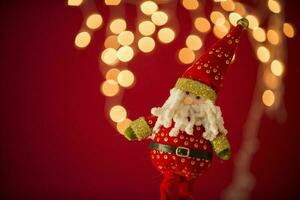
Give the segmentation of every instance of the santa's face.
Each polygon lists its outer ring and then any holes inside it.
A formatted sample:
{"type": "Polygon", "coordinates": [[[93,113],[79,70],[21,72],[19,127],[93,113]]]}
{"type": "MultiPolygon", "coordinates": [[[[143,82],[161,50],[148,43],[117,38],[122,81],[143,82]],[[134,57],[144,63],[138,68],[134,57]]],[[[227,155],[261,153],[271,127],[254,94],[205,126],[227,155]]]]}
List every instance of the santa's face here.
{"type": "Polygon", "coordinates": [[[162,107],[158,107],[152,108],[151,113],[158,117],[155,125],[153,129],[154,133],[158,132],[161,126],[168,128],[172,125],[172,121],[174,124],[168,135],[176,137],[178,135],[179,131],[183,131],[190,135],[192,135],[194,131],[194,126],[200,126],[202,125],[205,129],[203,136],[207,139],[211,140],[220,132],[226,133],[227,132],[223,125],[223,119],[221,115],[220,107],[214,105],[211,101],[200,96],[196,96],[191,93],[182,91],[174,87],[170,92],[170,96],[169,97],[162,107]]]}

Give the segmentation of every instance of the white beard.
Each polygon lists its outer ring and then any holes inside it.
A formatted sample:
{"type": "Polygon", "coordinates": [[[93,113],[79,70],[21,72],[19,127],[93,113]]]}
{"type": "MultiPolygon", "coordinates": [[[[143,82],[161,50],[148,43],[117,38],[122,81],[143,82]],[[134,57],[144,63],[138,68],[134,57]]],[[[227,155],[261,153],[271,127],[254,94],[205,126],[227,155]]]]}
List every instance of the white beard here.
{"type": "Polygon", "coordinates": [[[182,91],[174,87],[170,92],[170,96],[162,107],[155,107],[150,110],[153,115],[158,117],[153,129],[153,133],[151,139],[160,129],[162,125],[166,128],[170,127],[174,120],[174,127],[170,130],[169,135],[175,137],[179,134],[180,131],[185,131],[189,135],[193,135],[194,130],[194,126],[203,126],[205,130],[203,134],[203,137],[211,142],[220,132],[226,134],[227,134],[227,130],[224,127],[224,122],[221,113],[220,107],[216,106],[208,99],[198,104],[186,105],[182,102],[186,94],[182,91]]]}

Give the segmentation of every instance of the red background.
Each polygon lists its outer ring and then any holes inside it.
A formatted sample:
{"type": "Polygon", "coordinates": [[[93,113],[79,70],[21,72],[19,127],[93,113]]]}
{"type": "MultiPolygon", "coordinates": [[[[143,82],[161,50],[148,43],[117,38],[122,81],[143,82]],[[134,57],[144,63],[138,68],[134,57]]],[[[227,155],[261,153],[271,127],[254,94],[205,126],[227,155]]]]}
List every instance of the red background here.
{"type": "MultiPolygon", "coordinates": [[[[91,45],[83,50],[74,49],[74,37],[80,29],[83,18],[79,8],[67,7],[62,1],[42,2],[27,2],[17,3],[8,1],[1,3],[0,17],[1,37],[1,106],[1,166],[0,191],[1,199],[152,199],[158,199],[161,176],[151,165],[147,149],[148,142],[132,143],[128,142],[109,124],[105,108],[105,99],[99,92],[99,86],[103,79],[98,67],[99,52],[102,48],[105,33],[104,28],[95,33],[91,45]]],[[[264,115],[259,132],[260,146],[254,158],[251,169],[256,178],[256,184],[251,199],[296,199],[300,196],[297,190],[300,183],[298,174],[299,164],[299,127],[296,126],[299,112],[299,76],[300,72],[298,64],[299,37],[287,40],[288,48],[287,75],[284,81],[286,89],[284,98],[288,116],[287,121],[281,124],[264,115]]],[[[184,45],[184,38],[190,31],[188,12],[179,7],[180,23],[180,31],[176,41],[169,45],[159,45],[154,53],[150,55],[139,54],[128,66],[136,74],[136,86],[125,91],[122,103],[128,110],[129,117],[134,118],[148,113],[151,107],[160,105],[164,102],[176,80],[186,67],[176,62],[174,49],[178,49],[184,45]]],[[[245,34],[239,47],[235,63],[229,70],[226,76],[224,87],[219,96],[218,103],[222,108],[226,126],[229,132],[233,150],[233,159],[240,146],[243,126],[246,119],[256,78],[256,72],[258,64],[245,34]]],[[[219,199],[220,193],[230,182],[233,170],[233,161],[223,162],[215,159],[212,169],[200,178],[196,186],[197,199],[219,199]]],[[[299,26],[298,8],[297,1],[287,1],[284,9],[287,20],[299,26]]],[[[127,6],[127,16],[130,20],[135,17],[133,6],[127,6]]],[[[107,19],[108,13],[104,6],[98,6],[101,13],[107,19]]],[[[205,45],[209,47],[215,40],[211,35],[205,45]]],[[[134,23],[129,28],[133,30],[134,23]]]]}

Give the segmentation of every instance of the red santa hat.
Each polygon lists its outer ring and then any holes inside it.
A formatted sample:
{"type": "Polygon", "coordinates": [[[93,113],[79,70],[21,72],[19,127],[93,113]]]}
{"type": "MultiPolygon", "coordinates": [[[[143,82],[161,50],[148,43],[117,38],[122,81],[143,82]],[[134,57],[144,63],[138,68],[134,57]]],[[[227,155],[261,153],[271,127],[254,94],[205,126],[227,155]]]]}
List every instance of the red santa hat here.
{"type": "Polygon", "coordinates": [[[227,35],[217,42],[197,60],[183,73],[182,77],[177,80],[175,87],[184,91],[192,93],[197,96],[207,98],[215,102],[216,96],[223,84],[224,75],[227,69],[230,64],[240,39],[243,30],[247,29],[249,23],[247,19],[243,18],[237,21],[237,26],[232,28],[227,35]]]}

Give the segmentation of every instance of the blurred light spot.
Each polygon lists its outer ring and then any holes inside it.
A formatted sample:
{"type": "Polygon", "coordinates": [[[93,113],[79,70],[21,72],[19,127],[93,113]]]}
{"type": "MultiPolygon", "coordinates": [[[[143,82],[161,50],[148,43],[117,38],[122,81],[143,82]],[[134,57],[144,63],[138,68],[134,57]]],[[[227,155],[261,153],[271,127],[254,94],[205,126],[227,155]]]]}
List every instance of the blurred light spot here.
{"type": "Polygon", "coordinates": [[[225,25],[217,26],[219,25],[215,25],[213,28],[213,32],[216,37],[218,38],[222,38],[228,33],[229,29],[229,27],[228,29],[225,25]]]}
{"type": "Polygon", "coordinates": [[[194,24],[195,28],[200,32],[207,32],[209,31],[211,27],[209,22],[206,18],[200,17],[199,17],[195,19],[194,24]]]}
{"type": "Polygon", "coordinates": [[[275,101],[275,97],[274,93],[270,90],[265,90],[262,96],[262,100],[265,105],[269,107],[273,105],[275,101]]]}
{"type": "Polygon", "coordinates": [[[140,23],[138,27],[140,33],[145,36],[148,36],[153,34],[155,30],[155,25],[150,21],[144,21],[140,23]]]}
{"type": "Polygon", "coordinates": [[[180,61],[185,64],[189,64],[193,62],[195,59],[195,55],[193,51],[191,49],[187,48],[183,48],[179,51],[178,56],[180,61]]]}
{"type": "Polygon", "coordinates": [[[278,60],[273,60],[271,64],[271,70],[273,74],[277,76],[281,76],[283,74],[284,68],[282,63],[278,60]]]}
{"type": "Polygon", "coordinates": [[[124,134],[126,129],[127,129],[131,122],[131,120],[127,118],[122,121],[117,123],[117,129],[120,134],[124,134]]]}
{"type": "Polygon", "coordinates": [[[257,50],[257,56],[260,61],[265,63],[269,61],[270,57],[270,53],[268,49],[266,47],[262,46],[260,46],[257,50]]]}
{"type": "Polygon", "coordinates": [[[121,0],[105,0],[105,4],[108,5],[115,6],[120,4],[121,2],[121,0]]]}
{"type": "Polygon", "coordinates": [[[133,43],[134,39],[134,34],[130,31],[124,31],[120,33],[117,38],[118,42],[122,45],[129,45],[133,43]]]}
{"type": "Polygon", "coordinates": [[[244,16],[246,14],[246,10],[243,4],[238,2],[235,2],[235,12],[241,15],[242,16],[244,16]]]}
{"type": "Polygon", "coordinates": [[[143,52],[146,53],[148,53],[152,51],[155,47],[155,42],[153,38],[149,37],[141,37],[143,38],[139,39],[138,44],[139,49],[143,52]]]}
{"type": "Polygon", "coordinates": [[[123,46],[119,48],[117,52],[117,56],[119,60],[123,62],[127,62],[131,60],[133,58],[134,54],[133,49],[131,47],[127,46],[123,46]]]}
{"type": "Polygon", "coordinates": [[[115,105],[117,106],[113,106],[110,111],[110,114],[109,112],[112,121],[117,122],[121,122],[126,119],[127,115],[127,111],[126,110],[123,106],[119,105],[115,105]]]}
{"type": "Polygon", "coordinates": [[[117,82],[113,80],[106,80],[106,82],[105,80],[101,86],[101,90],[104,95],[107,96],[111,97],[116,95],[119,91],[119,86],[117,82]]]}
{"type": "Polygon", "coordinates": [[[120,70],[116,68],[113,68],[109,70],[106,72],[105,78],[108,80],[113,80],[117,81],[117,78],[120,72],[120,70]]]}
{"type": "Polygon", "coordinates": [[[186,40],[186,46],[191,49],[195,51],[200,49],[202,46],[202,41],[200,37],[196,35],[189,35],[186,40]]]}
{"type": "Polygon", "coordinates": [[[223,25],[225,23],[225,19],[224,15],[220,12],[216,11],[212,11],[214,12],[211,12],[210,17],[211,20],[214,24],[219,25],[223,25]]]}
{"type": "Polygon", "coordinates": [[[128,87],[132,85],[134,81],[134,76],[132,72],[128,70],[122,70],[118,75],[117,80],[120,85],[124,87],[128,87]]]}
{"type": "Polygon", "coordinates": [[[258,28],[254,28],[252,32],[253,37],[256,41],[260,42],[264,42],[266,39],[266,35],[265,30],[259,27],[258,28]]]}
{"type": "Polygon", "coordinates": [[[231,12],[229,15],[229,20],[232,25],[236,26],[238,20],[241,19],[241,15],[240,14],[235,12],[231,12]]]}
{"type": "Polygon", "coordinates": [[[268,8],[274,13],[280,13],[281,10],[281,6],[278,1],[274,0],[268,0],[268,8]]]}
{"type": "Polygon", "coordinates": [[[146,15],[150,15],[154,13],[154,12],[158,10],[158,7],[156,3],[152,1],[147,1],[143,2],[140,6],[141,11],[146,15]]]}
{"type": "Polygon", "coordinates": [[[110,29],[112,33],[118,34],[122,32],[123,30],[124,32],[127,26],[126,23],[127,22],[123,19],[119,18],[114,20],[113,20],[110,25],[110,29]]]}
{"type": "Polygon", "coordinates": [[[293,38],[295,34],[295,31],[293,27],[290,23],[284,23],[283,26],[283,31],[286,36],[290,38],[293,38]]]}
{"type": "Polygon", "coordinates": [[[182,3],[183,7],[187,9],[188,10],[194,10],[198,8],[199,7],[199,3],[198,0],[182,0],[182,3]]]}
{"type": "Polygon", "coordinates": [[[172,42],[175,38],[175,32],[170,28],[163,28],[159,30],[158,35],[159,40],[163,43],[168,43],[172,42]]]}
{"type": "Polygon", "coordinates": [[[95,29],[99,28],[102,24],[103,20],[101,15],[99,14],[92,14],[87,18],[86,23],[87,27],[91,29],[95,29]]]}
{"type": "Polygon", "coordinates": [[[68,5],[71,6],[80,6],[82,4],[83,0],[68,0],[68,5]]]}
{"type": "Polygon", "coordinates": [[[233,54],[233,56],[231,62],[232,63],[235,61],[236,55],[237,54],[233,54]]]}
{"type": "Polygon", "coordinates": [[[277,78],[274,74],[273,74],[268,71],[270,70],[265,70],[263,75],[263,79],[264,83],[265,84],[267,88],[273,89],[277,89],[280,83],[279,82],[278,76],[277,78]]]}
{"type": "Polygon", "coordinates": [[[116,35],[111,35],[109,36],[105,39],[104,44],[105,48],[111,48],[118,49],[120,45],[119,43],[116,35]]]}
{"type": "Polygon", "coordinates": [[[230,12],[228,11],[233,11],[235,9],[235,5],[233,1],[231,0],[224,0],[226,1],[221,1],[221,6],[224,10],[230,12]]]}
{"type": "Polygon", "coordinates": [[[259,24],[259,22],[256,16],[251,15],[247,15],[246,19],[249,21],[249,29],[253,29],[258,28],[259,24]]]}
{"type": "Polygon", "coordinates": [[[78,33],[75,39],[75,45],[80,48],[84,48],[88,46],[91,40],[91,35],[87,32],[82,32],[78,33]]]}
{"type": "Polygon", "coordinates": [[[112,65],[116,63],[117,61],[117,51],[113,48],[108,48],[104,50],[101,55],[101,58],[103,62],[109,65],[112,65]]]}
{"type": "Polygon", "coordinates": [[[274,45],[277,45],[279,42],[279,37],[278,33],[274,30],[268,30],[267,33],[267,38],[270,43],[274,45]]]}
{"type": "Polygon", "coordinates": [[[168,20],[168,16],[165,12],[161,11],[156,11],[158,12],[153,13],[151,17],[152,22],[156,25],[159,26],[161,26],[166,24],[168,20]]]}

